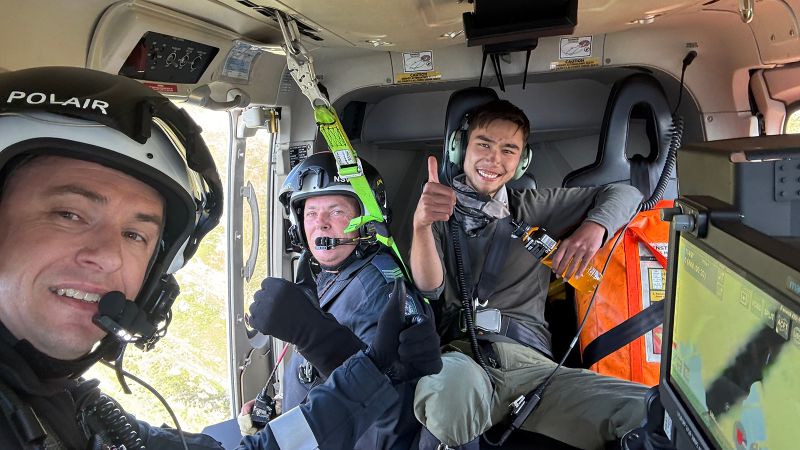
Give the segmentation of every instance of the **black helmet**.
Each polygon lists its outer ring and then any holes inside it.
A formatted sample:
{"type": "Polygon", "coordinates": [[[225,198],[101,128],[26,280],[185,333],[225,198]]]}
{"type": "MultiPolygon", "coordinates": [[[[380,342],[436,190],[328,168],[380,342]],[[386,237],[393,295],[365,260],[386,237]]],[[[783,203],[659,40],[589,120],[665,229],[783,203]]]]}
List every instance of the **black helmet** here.
{"type": "MultiPolygon", "coordinates": [[[[330,152],[315,153],[308,157],[290,171],[280,190],[279,199],[284,207],[292,225],[289,232],[293,245],[303,248],[308,248],[303,229],[302,216],[303,201],[309,197],[327,195],[347,195],[356,199],[361,207],[361,215],[368,214],[363,204],[348,181],[339,177],[334,155],[330,152]]],[[[389,224],[390,215],[387,203],[383,180],[377,170],[361,157],[362,168],[371,190],[380,208],[385,222],[389,224]]],[[[359,231],[362,237],[368,236],[370,232],[362,227],[359,231]]]]}
{"type": "Polygon", "coordinates": [[[150,346],[164,333],[178,287],[171,275],[185,264],[195,252],[201,239],[218,223],[222,209],[222,188],[215,164],[200,135],[201,130],[186,113],[165,97],[131,79],[87,69],[66,67],[41,67],[0,74],[0,169],[5,177],[13,160],[22,155],[55,155],[95,162],[126,173],[153,187],[165,198],[167,214],[161,242],[135,303],[146,315],[147,323],[163,327],[152,335],[140,337],[150,346]]]}

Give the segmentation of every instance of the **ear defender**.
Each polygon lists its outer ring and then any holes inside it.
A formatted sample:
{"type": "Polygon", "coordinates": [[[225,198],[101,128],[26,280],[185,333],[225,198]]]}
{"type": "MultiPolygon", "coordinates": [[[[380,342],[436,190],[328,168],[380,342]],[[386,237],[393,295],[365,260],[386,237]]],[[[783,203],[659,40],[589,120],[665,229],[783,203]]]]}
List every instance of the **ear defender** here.
{"type": "Polygon", "coordinates": [[[512,180],[516,180],[522,177],[529,167],[532,160],[532,149],[529,144],[526,144],[522,152],[520,160],[512,180]]]}
{"type": "Polygon", "coordinates": [[[449,137],[448,154],[448,160],[458,169],[462,169],[463,161],[468,140],[468,124],[466,116],[459,127],[459,128],[453,131],[449,137]]]}

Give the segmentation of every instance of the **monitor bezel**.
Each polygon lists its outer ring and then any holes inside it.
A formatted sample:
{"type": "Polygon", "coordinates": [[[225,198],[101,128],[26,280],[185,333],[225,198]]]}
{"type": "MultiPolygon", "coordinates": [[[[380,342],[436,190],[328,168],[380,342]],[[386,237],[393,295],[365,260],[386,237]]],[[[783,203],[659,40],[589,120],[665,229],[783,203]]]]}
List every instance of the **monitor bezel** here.
{"type": "Polygon", "coordinates": [[[695,203],[688,199],[680,199],[676,202],[693,213],[701,212],[710,217],[703,237],[699,237],[697,231],[678,231],[673,223],[670,228],[670,241],[665,299],[665,317],[662,339],[662,359],[659,392],[661,402],[666,411],[669,422],[664,424],[665,431],[674,443],[686,445],[702,450],[715,448],[710,431],[700,417],[694,417],[684,393],[670,381],[670,365],[672,349],[672,331],[674,318],[676,275],[680,238],[684,238],[775,299],[796,314],[800,315],[800,295],[795,295],[787,288],[781,289],[780,278],[765,265],[754,265],[753,270],[746,270],[732,258],[765,258],[785,267],[789,278],[800,279],[800,258],[792,257],[798,250],[782,245],[780,241],[743,225],[740,220],[733,219],[728,215],[715,219],[713,212],[703,210],[703,203],[695,203]]]}

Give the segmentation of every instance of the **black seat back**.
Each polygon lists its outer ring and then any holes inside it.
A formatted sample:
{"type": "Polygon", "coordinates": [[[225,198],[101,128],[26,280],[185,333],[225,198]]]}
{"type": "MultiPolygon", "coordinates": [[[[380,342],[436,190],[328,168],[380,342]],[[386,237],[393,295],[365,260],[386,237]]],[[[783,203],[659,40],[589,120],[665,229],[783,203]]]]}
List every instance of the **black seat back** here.
{"type": "MultiPolygon", "coordinates": [[[[672,119],[666,97],[660,83],[648,74],[634,74],[616,82],[612,88],[604,115],[596,159],[594,163],[569,173],[564,179],[563,187],[599,186],[611,183],[622,183],[632,185],[638,188],[646,199],[652,194],[665,165],[672,131],[672,119]],[[645,119],[645,126],[650,147],[647,152],[637,151],[635,155],[629,157],[627,148],[631,119],[645,119]]],[[[668,199],[677,197],[677,177],[672,173],[664,195],[668,199]]]]}

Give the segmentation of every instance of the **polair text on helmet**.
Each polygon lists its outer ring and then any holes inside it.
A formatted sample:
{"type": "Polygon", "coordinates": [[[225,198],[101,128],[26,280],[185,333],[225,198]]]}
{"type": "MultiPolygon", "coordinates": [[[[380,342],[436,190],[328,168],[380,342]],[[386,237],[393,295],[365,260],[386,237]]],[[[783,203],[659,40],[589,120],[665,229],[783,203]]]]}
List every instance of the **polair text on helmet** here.
{"type": "Polygon", "coordinates": [[[55,94],[47,94],[39,92],[28,93],[20,91],[11,91],[6,101],[9,104],[23,100],[27,103],[33,105],[46,104],[68,106],[73,106],[78,109],[99,110],[102,114],[107,115],[106,109],[110,106],[106,101],[88,98],[84,99],[80,99],[76,97],[72,97],[68,99],[59,100],[55,94]]]}

